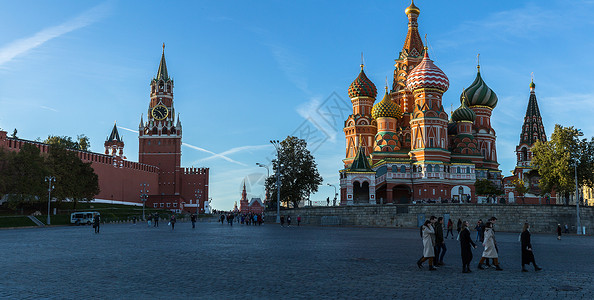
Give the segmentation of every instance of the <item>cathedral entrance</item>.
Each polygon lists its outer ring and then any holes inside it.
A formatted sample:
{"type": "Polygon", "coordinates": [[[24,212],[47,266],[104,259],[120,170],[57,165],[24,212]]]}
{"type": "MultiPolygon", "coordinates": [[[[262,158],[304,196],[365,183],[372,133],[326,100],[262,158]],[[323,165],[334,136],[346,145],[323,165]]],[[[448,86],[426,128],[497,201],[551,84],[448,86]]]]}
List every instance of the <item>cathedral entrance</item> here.
{"type": "Polygon", "coordinates": [[[394,187],[393,187],[392,191],[393,203],[403,204],[410,203],[411,201],[411,192],[408,186],[404,185],[398,185],[394,187]]]}
{"type": "Polygon", "coordinates": [[[368,204],[369,202],[369,183],[364,181],[361,185],[358,181],[355,181],[353,187],[353,193],[354,203],[357,204],[368,204]]]}

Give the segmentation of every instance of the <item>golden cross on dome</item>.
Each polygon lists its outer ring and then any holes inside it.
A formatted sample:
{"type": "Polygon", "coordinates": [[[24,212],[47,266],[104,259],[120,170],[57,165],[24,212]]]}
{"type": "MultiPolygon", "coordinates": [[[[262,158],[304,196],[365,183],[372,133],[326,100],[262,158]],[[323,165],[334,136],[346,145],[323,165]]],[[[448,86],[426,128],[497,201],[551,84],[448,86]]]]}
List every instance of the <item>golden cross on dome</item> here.
{"type": "Polygon", "coordinates": [[[163,54],[164,52],[165,44],[164,42],[162,46],[163,50],[163,54]]]}
{"type": "Polygon", "coordinates": [[[364,55],[362,51],[361,54],[361,63],[360,67],[361,65],[361,70],[363,70],[364,66],[364,55]]]}
{"type": "Polygon", "coordinates": [[[533,83],[534,76],[534,72],[531,72],[531,79],[533,83]]]}
{"type": "Polygon", "coordinates": [[[478,53],[477,56],[477,68],[480,72],[480,53],[478,53]]]}

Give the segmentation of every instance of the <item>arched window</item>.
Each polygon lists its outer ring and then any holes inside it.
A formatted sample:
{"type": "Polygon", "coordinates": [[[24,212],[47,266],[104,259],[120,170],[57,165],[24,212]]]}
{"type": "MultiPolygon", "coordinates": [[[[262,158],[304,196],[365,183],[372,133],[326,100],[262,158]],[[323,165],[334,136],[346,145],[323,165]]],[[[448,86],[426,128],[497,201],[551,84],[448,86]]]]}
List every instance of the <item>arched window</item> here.
{"type": "Polygon", "coordinates": [[[470,171],[470,167],[467,167],[466,169],[466,173],[470,174],[471,172],[470,171]]]}
{"type": "Polygon", "coordinates": [[[428,165],[427,168],[427,172],[432,172],[432,168],[433,170],[432,165],[428,165]]]}
{"type": "Polygon", "coordinates": [[[457,167],[457,173],[461,173],[461,168],[459,167],[457,167]]]}
{"type": "Polygon", "coordinates": [[[528,154],[527,153],[527,148],[523,148],[521,151],[521,159],[522,161],[526,161],[527,159],[528,154]]]}
{"type": "Polygon", "coordinates": [[[400,168],[401,168],[401,173],[406,173],[406,168],[403,164],[400,168]]]}

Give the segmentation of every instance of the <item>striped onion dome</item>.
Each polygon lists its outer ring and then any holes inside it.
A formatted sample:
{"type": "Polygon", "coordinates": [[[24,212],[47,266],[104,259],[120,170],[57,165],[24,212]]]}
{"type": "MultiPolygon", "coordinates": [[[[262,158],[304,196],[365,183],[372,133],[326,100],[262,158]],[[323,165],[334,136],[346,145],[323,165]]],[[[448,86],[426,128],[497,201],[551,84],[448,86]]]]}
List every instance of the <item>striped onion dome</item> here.
{"type": "Polygon", "coordinates": [[[432,60],[429,59],[428,52],[427,48],[425,46],[425,53],[423,59],[409,74],[407,80],[407,86],[412,90],[423,88],[433,88],[438,89],[444,92],[449,88],[449,82],[448,78],[442,70],[434,64],[432,60]]]}
{"type": "MultiPolygon", "coordinates": [[[[463,94],[465,94],[468,100],[468,104],[470,107],[475,106],[486,106],[492,109],[494,109],[497,104],[498,100],[497,96],[494,91],[489,88],[483,80],[480,74],[480,66],[478,66],[477,76],[472,84],[468,88],[464,90],[463,94]]],[[[463,95],[460,95],[460,101],[462,102],[463,95]]]]}
{"type": "Polygon", "coordinates": [[[391,101],[391,100],[386,87],[386,92],[384,96],[383,100],[374,105],[371,112],[372,117],[375,119],[382,117],[400,118],[403,114],[401,107],[397,104],[391,101]]]}
{"type": "Polygon", "coordinates": [[[464,96],[464,100],[462,102],[460,107],[455,110],[452,114],[451,119],[455,122],[465,121],[474,122],[476,118],[476,116],[475,112],[466,105],[467,100],[466,100],[464,96]]]}
{"type": "Polygon", "coordinates": [[[376,87],[370,79],[368,79],[363,70],[364,65],[362,63],[360,73],[356,79],[351,84],[348,89],[348,94],[351,99],[358,97],[369,97],[375,99],[377,95],[377,91],[376,87]]]}

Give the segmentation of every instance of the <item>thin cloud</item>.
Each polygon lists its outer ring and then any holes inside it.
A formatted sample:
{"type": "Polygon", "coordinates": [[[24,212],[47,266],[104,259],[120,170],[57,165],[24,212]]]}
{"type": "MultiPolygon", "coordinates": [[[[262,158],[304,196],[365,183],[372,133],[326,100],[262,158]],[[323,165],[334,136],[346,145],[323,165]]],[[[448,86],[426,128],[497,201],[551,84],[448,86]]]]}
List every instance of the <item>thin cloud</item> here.
{"type": "Polygon", "coordinates": [[[243,166],[247,166],[247,165],[238,161],[236,161],[230,158],[225,156],[226,155],[218,154],[216,153],[203,148],[191,145],[186,143],[182,143],[182,145],[193,149],[211,154],[216,157],[221,158],[229,162],[235,163],[240,165],[243,166]]]}
{"type": "Polygon", "coordinates": [[[40,106],[40,108],[48,110],[55,112],[59,112],[58,110],[50,107],[44,106],[40,106]]]}
{"type": "Polygon", "coordinates": [[[248,151],[259,150],[271,147],[271,145],[258,145],[254,146],[246,146],[236,147],[214,155],[206,158],[201,161],[205,161],[220,157],[221,156],[225,156],[231,154],[238,153],[236,152],[248,151]]]}
{"type": "Polygon", "coordinates": [[[322,104],[319,97],[312,97],[309,101],[300,105],[297,109],[297,113],[301,116],[308,121],[319,130],[324,131],[329,138],[331,142],[335,142],[338,133],[336,129],[328,123],[324,117],[318,113],[317,114],[318,110],[322,104]]]}
{"type": "Polygon", "coordinates": [[[304,71],[304,65],[301,58],[295,54],[289,49],[279,44],[268,43],[266,45],[270,50],[273,55],[273,57],[281,69],[292,83],[303,92],[307,94],[310,94],[306,77],[303,75],[304,71]]]}
{"type": "Polygon", "coordinates": [[[42,45],[46,42],[70,32],[84,27],[96,22],[106,16],[111,11],[111,6],[107,1],[84,12],[78,16],[59,25],[43,29],[30,37],[20,39],[13,42],[0,49],[0,66],[12,60],[16,57],[25,54],[31,50],[42,45]]]}
{"type": "Polygon", "coordinates": [[[127,131],[129,131],[134,133],[138,133],[138,130],[135,130],[120,126],[118,126],[116,127],[127,131]]]}

